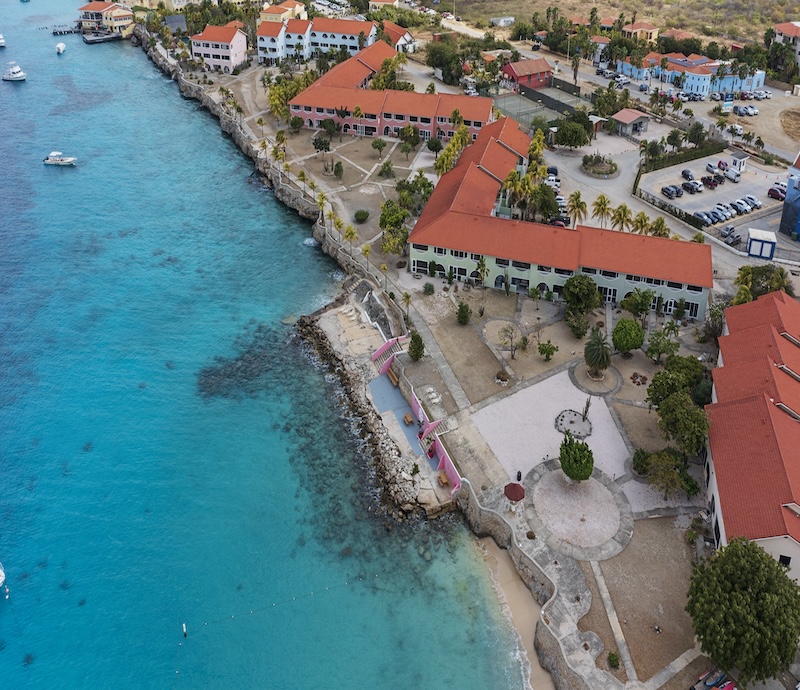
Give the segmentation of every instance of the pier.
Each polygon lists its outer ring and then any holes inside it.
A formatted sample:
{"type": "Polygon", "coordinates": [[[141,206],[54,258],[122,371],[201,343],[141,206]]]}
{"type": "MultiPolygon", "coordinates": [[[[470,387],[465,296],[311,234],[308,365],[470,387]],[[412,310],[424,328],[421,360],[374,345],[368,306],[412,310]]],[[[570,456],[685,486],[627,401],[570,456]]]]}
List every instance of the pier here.
{"type": "Polygon", "coordinates": [[[64,35],[81,33],[81,29],[79,27],[75,26],[62,25],[52,28],[52,34],[57,36],[60,35],[64,35]]]}
{"type": "Polygon", "coordinates": [[[83,41],[88,44],[101,43],[120,40],[124,37],[120,34],[112,33],[88,33],[83,35],[83,41]]]}

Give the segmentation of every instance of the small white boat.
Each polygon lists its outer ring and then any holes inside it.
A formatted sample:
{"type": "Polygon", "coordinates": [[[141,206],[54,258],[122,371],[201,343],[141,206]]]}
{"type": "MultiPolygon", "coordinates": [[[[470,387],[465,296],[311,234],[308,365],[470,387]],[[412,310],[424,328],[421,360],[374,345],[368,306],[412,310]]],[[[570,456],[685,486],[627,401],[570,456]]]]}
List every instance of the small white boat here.
{"type": "Polygon", "coordinates": [[[7,70],[2,74],[2,80],[7,81],[24,81],[27,76],[17,64],[16,62],[9,62],[7,70]]]}
{"type": "Polygon", "coordinates": [[[6,42],[2,34],[0,34],[0,47],[5,47],[6,43],[6,42]]]}
{"type": "Polygon", "coordinates": [[[59,42],[56,46],[56,50],[57,54],[61,54],[66,50],[66,46],[63,42],[59,42]]]}
{"type": "Polygon", "coordinates": [[[46,157],[42,160],[45,164],[50,165],[71,166],[76,164],[77,158],[64,156],[62,152],[57,151],[53,151],[46,157]]]}
{"type": "Polygon", "coordinates": [[[4,586],[5,580],[5,574],[3,568],[2,563],[0,563],[0,587],[4,586]]]}

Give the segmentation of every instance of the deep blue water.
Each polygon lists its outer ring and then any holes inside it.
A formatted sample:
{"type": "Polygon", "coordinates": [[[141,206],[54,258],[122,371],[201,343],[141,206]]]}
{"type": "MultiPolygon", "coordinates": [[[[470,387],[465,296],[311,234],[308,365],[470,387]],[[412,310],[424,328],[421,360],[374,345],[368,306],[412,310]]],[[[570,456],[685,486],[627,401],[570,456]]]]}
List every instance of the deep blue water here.
{"type": "Polygon", "coordinates": [[[142,52],[122,44],[85,46],[77,36],[56,38],[43,28],[72,21],[78,5],[62,0],[0,0],[1,63],[15,59],[30,76],[24,84],[0,84],[0,552],[11,590],[10,600],[0,600],[0,684],[3,688],[188,687],[237,688],[511,688],[524,686],[515,641],[469,533],[457,519],[385,530],[365,457],[342,408],[342,392],[280,319],[315,310],[337,293],[338,270],[308,239],[311,229],[251,178],[252,168],[210,118],[151,66],[142,52]],[[53,148],[80,157],[75,169],[45,167],[40,160],[53,148]],[[68,51],[57,57],[54,46],[63,39],[68,51]]]}

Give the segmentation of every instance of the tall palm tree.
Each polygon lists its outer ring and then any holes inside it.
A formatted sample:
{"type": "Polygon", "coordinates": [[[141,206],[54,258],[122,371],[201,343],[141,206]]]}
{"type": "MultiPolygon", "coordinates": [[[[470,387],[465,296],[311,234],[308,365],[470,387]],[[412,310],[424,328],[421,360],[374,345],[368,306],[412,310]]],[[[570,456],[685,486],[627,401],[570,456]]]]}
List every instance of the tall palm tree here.
{"type": "Polygon", "coordinates": [[[670,231],[666,224],[665,220],[661,215],[654,220],[649,229],[649,234],[654,237],[666,238],[670,238],[670,231]]]}
{"type": "Polygon", "coordinates": [[[592,218],[600,220],[601,228],[605,228],[606,221],[610,219],[612,214],[612,208],[610,199],[604,194],[600,194],[595,200],[592,205],[592,218]]]}
{"type": "Polygon", "coordinates": [[[464,124],[464,119],[457,108],[452,111],[450,118],[450,122],[453,124],[454,128],[457,128],[464,124]]]}
{"type": "Polygon", "coordinates": [[[648,233],[651,223],[649,216],[644,211],[640,211],[633,219],[630,225],[630,232],[643,235],[649,234],[648,233]]]}
{"type": "Polygon", "coordinates": [[[621,231],[623,231],[631,225],[633,219],[631,209],[625,204],[623,203],[616,207],[611,216],[611,222],[612,228],[621,231]]]}
{"type": "Polygon", "coordinates": [[[789,293],[792,286],[790,275],[782,266],[775,269],[775,270],[770,281],[770,291],[781,291],[789,293]]]}
{"type": "Polygon", "coordinates": [[[387,290],[388,286],[388,265],[385,263],[381,263],[380,268],[381,272],[384,274],[384,290],[387,290]]]}
{"type": "Polygon", "coordinates": [[[511,207],[515,206],[518,199],[518,195],[521,190],[521,178],[517,170],[511,170],[502,184],[502,188],[507,194],[507,199],[511,207]]]}
{"type": "Polygon", "coordinates": [[[410,294],[408,292],[404,292],[401,298],[402,302],[406,309],[406,320],[409,321],[409,310],[412,299],[410,294]]]}
{"type": "Polygon", "coordinates": [[[317,196],[317,203],[320,210],[322,222],[325,223],[325,218],[324,214],[325,204],[327,202],[327,198],[324,192],[319,192],[317,196]]]}
{"type": "Polygon", "coordinates": [[[356,105],[353,110],[352,114],[354,118],[358,121],[358,131],[359,137],[362,135],[361,122],[364,116],[364,114],[360,106],[356,105]]]}
{"type": "Polygon", "coordinates": [[[286,146],[287,139],[285,131],[282,129],[276,132],[275,140],[277,146],[284,147],[286,146]]]}
{"type": "Polygon", "coordinates": [[[303,186],[303,191],[305,194],[305,190],[306,176],[305,172],[302,168],[297,174],[297,179],[302,182],[303,186]]]}
{"type": "Polygon", "coordinates": [[[260,127],[261,131],[261,136],[263,139],[263,128],[265,123],[263,117],[259,116],[259,117],[256,122],[256,124],[260,127]]]}
{"type": "Polygon", "coordinates": [[[594,328],[584,348],[584,358],[586,363],[590,370],[589,372],[590,376],[597,377],[606,369],[610,366],[611,354],[611,348],[607,340],[605,333],[598,328],[594,328]]]}
{"type": "Polygon", "coordinates": [[[262,154],[266,154],[268,147],[268,145],[266,139],[262,139],[261,144],[260,142],[259,148],[262,154]]]}
{"type": "Polygon", "coordinates": [[[345,240],[349,242],[350,248],[350,254],[352,257],[352,249],[353,241],[357,239],[358,235],[357,231],[352,225],[348,224],[345,229],[343,236],[345,240]]]}
{"type": "Polygon", "coordinates": [[[585,221],[587,214],[587,206],[585,201],[581,197],[579,189],[570,194],[567,200],[567,211],[569,215],[573,220],[573,228],[580,222],[581,224],[585,221]]]}

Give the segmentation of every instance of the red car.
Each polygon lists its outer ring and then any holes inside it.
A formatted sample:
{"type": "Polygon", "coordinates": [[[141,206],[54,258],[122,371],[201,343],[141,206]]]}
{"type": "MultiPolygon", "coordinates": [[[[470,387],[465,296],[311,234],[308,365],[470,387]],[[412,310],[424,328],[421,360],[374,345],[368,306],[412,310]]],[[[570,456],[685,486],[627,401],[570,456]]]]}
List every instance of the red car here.
{"type": "Polygon", "coordinates": [[[776,188],[772,188],[767,193],[768,197],[781,201],[785,201],[785,193],[780,189],[776,188]]]}
{"type": "Polygon", "coordinates": [[[701,182],[707,187],[711,189],[716,189],[718,186],[718,182],[711,176],[705,176],[701,178],[701,182]]]}
{"type": "Polygon", "coordinates": [[[727,162],[721,160],[719,161],[718,162],[717,167],[723,172],[727,170],[729,166],[727,162]]]}

